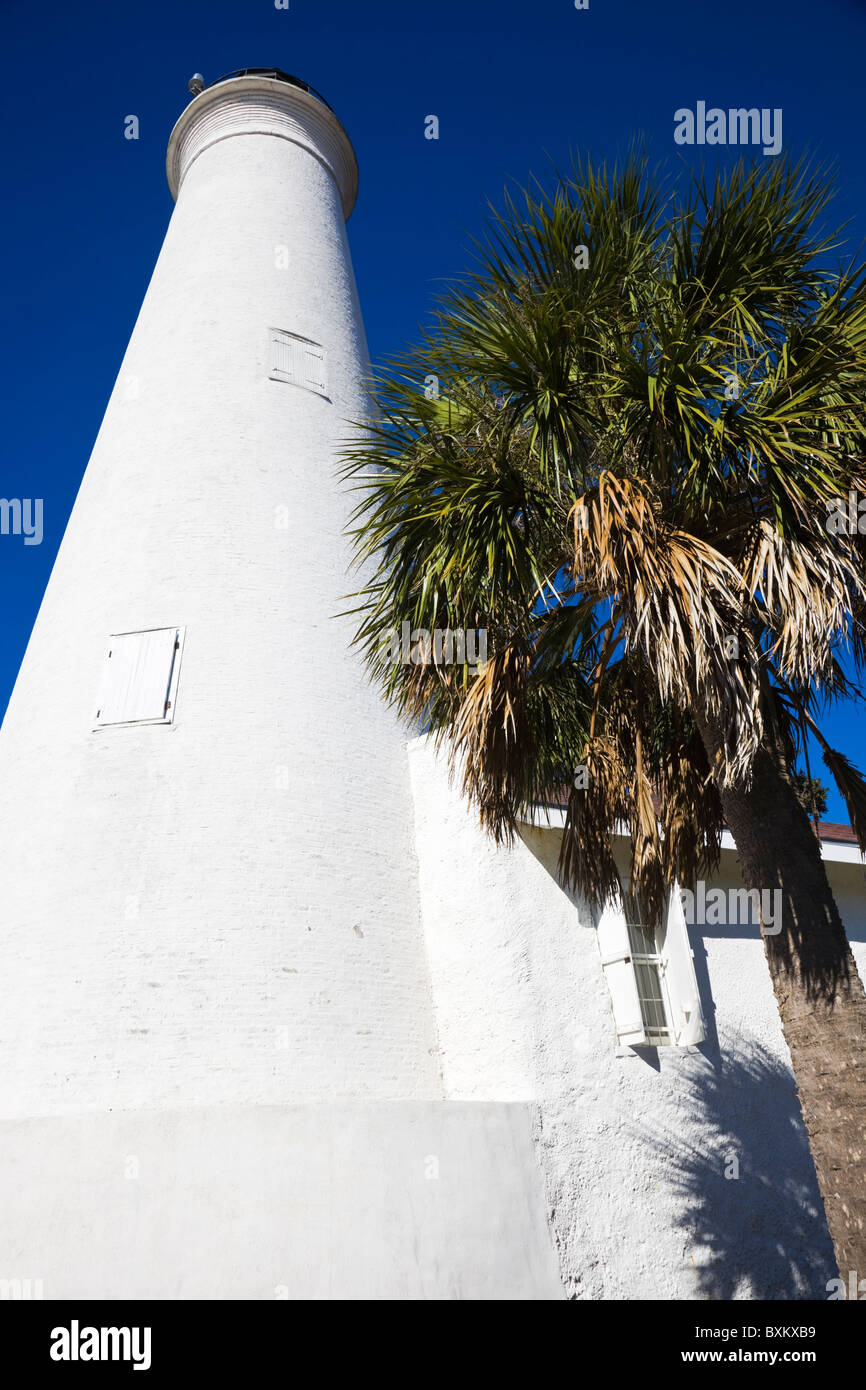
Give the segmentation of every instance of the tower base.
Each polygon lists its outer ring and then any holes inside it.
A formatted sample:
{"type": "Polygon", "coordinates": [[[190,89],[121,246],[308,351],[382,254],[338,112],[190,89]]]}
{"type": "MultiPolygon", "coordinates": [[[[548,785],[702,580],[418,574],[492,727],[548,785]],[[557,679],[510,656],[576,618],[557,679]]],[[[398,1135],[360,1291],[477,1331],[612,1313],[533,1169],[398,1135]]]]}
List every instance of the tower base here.
{"type": "Polygon", "coordinates": [[[30,1119],[0,1123],[1,1184],[10,1199],[0,1226],[0,1276],[49,1299],[508,1299],[559,1299],[564,1296],[546,1219],[546,1204],[532,1140],[532,1108],[522,1103],[392,1102],[207,1108],[30,1119]]]}

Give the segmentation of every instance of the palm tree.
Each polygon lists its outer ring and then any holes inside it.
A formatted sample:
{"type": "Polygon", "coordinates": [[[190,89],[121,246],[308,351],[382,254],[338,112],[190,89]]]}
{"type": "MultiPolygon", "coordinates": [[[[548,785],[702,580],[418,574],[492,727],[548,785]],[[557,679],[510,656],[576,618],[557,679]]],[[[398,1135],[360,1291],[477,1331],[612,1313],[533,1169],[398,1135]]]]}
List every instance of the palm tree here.
{"type": "Polygon", "coordinates": [[[836,237],[819,231],[832,191],[824,175],[774,161],[671,190],[634,157],[621,170],[579,165],[551,191],[507,196],[504,213],[494,213],[474,270],[445,294],[433,330],[390,362],[376,383],[377,416],[348,448],[346,473],[362,491],[354,530],[358,559],[373,566],[373,579],[357,598],[357,642],[384,696],[445,740],[467,796],[496,840],[512,837],[526,808],[585,766],[587,783],[571,790],[560,859],[562,876],[598,908],[621,891],[610,838],[618,821],[630,827],[633,868],[628,888],[649,922],[658,923],[673,879],[688,883],[713,871],[724,824],[732,831],[747,888],[782,890],[782,929],[763,941],[840,1270],[866,1271],[866,999],[826,875],[817,839],[791,777],[811,735],[818,741],[866,850],[866,780],[820,733],[819,715],[830,701],[860,693],[852,681],[866,659],[864,540],[855,529],[826,525],[837,499],[866,493],[866,283],[859,267],[826,268],[836,237]],[[413,629],[485,628],[489,656],[482,669],[433,661],[403,666],[390,659],[390,633],[408,619],[413,629]]]}
{"type": "Polygon", "coordinates": [[[810,777],[807,773],[799,769],[792,775],[792,782],[799,799],[808,813],[817,819],[827,813],[827,787],[818,779],[810,777]]]}

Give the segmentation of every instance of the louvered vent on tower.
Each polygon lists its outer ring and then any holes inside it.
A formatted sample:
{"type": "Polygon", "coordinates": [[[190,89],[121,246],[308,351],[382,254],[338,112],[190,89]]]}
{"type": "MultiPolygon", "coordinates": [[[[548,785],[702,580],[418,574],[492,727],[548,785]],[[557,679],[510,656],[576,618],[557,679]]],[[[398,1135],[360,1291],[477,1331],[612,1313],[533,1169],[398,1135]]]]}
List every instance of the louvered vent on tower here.
{"type": "Polygon", "coordinates": [[[327,388],[324,349],[318,344],[294,334],[279,330],[271,330],[271,362],[270,379],[289,382],[327,397],[327,388]]]}

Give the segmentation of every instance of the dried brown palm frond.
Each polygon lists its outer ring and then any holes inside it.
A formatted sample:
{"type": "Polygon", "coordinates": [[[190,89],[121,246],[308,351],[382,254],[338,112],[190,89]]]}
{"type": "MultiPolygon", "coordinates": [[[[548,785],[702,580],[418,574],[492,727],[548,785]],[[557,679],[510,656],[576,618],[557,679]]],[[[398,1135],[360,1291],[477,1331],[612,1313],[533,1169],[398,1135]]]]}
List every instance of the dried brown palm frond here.
{"type": "Polygon", "coordinates": [[[581,762],[586,771],[586,788],[571,787],[560,851],[559,869],[564,882],[569,884],[598,906],[617,900],[622,890],[619,870],[613,850],[612,833],[626,819],[629,781],[628,771],[616,739],[599,735],[583,750],[581,762]]]}
{"type": "Polygon", "coordinates": [[[473,679],[457,714],[449,747],[452,772],[460,776],[464,795],[478,810],[482,825],[498,843],[513,837],[520,801],[521,763],[533,756],[534,731],[528,710],[528,690],[533,653],[526,640],[516,639],[495,652],[473,679]]]}
{"type": "Polygon", "coordinates": [[[661,706],[651,691],[643,662],[621,663],[607,682],[596,724],[581,755],[586,777],[570,793],[560,853],[560,872],[564,880],[595,904],[613,899],[620,892],[638,906],[642,920],[657,927],[663,919],[672,882],[690,883],[711,872],[718,862],[723,817],[718,792],[710,782],[707,755],[690,715],[671,706],[661,706]],[[615,835],[624,835],[628,842],[630,871],[622,882],[613,846],[615,835]]]}
{"type": "Polygon", "coordinates": [[[685,705],[696,698],[728,731],[719,776],[726,781],[745,777],[763,731],[754,672],[759,663],[744,604],[748,595],[741,575],[730,561],[701,538],[672,527],[661,515],[661,506],[649,484],[640,479],[618,476],[604,471],[595,488],[577,500],[571,512],[574,540],[574,585],[580,590],[614,602],[621,619],[618,636],[626,653],[640,649],[651,670],[661,701],[685,705]]]}
{"type": "Polygon", "coordinates": [[[862,852],[866,854],[866,778],[842,753],[832,748],[819,735],[819,741],[822,746],[823,760],[830,771],[845,802],[849,815],[851,824],[862,852]]]}
{"type": "Polygon", "coordinates": [[[688,885],[711,876],[718,868],[724,816],[718,790],[711,777],[709,764],[700,735],[690,718],[678,712],[675,733],[663,742],[652,770],[652,780],[658,796],[663,861],[666,879],[688,885]]]}
{"type": "Polygon", "coordinates": [[[631,847],[631,871],[628,895],[637,902],[642,920],[655,925],[661,922],[667,904],[670,882],[666,876],[653,791],[644,757],[642,733],[638,725],[634,739],[634,767],[631,791],[627,804],[631,847]]]}
{"type": "Polygon", "coordinates": [[[827,670],[841,637],[850,630],[852,603],[866,597],[866,576],[858,550],[847,537],[840,536],[828,544],[828,536],[816,525],[783,535],[768,517],[755,521],[743,551],[742,571],[759,620],[764,624],[772,642],[768,655],[783,680],[804,684],[827,670]]]}

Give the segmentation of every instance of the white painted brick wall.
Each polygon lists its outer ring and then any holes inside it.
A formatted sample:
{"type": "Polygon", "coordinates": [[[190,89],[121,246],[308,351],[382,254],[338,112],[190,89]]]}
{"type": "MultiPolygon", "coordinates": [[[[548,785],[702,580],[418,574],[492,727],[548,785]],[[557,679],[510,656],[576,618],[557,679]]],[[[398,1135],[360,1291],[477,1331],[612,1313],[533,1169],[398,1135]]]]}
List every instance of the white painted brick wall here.
{"type": "MultiPolygon", "coordinates": [[[[270,135],[245,133],[222,139],[199,154],[188,170],[57,560],[0,736],[0,876],[3,882],[0,1115],[21,1115],[194,1103],[283,1102],[343,1095],[429,1097],[439,1094],[435,1032],[421,940],[405,738],[378,702],[348,646],[352,623],[334,617],[358,579],[347,577],[344,526],[352,502],[335,478],[337,444],[366,405],[362,385],[368,360],[338,188],[327,167],[299,144],[270,135]],[[168,624],[187,625],[175,725],[91,731],[107,635],[168,624]],[[269,329],[275,326],[314,339],[327,349],[330,399],[269,379],[269,329]],[[287,270],[274,263],[281,244],[290,250],[287,270]],[[275,527],[279,507],[288,507],[288,530],[275,527]]],[[[302,123],[293,89],[272,82],[302,123]]]]}

